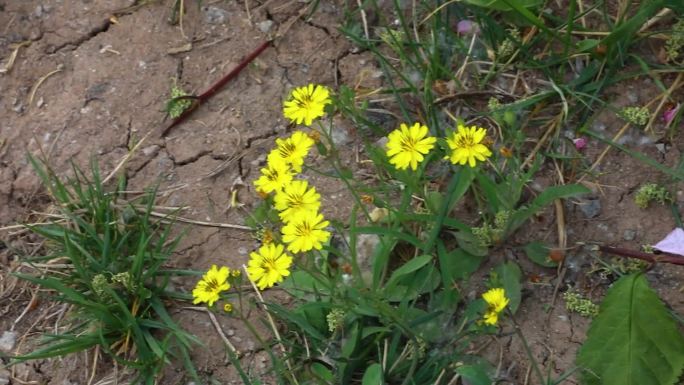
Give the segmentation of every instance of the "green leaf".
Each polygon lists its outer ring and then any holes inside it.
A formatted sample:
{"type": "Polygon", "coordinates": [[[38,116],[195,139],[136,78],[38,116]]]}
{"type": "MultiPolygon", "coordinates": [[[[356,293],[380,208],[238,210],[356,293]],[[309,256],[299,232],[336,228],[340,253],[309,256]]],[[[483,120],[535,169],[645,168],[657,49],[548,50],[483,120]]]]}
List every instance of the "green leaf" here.
{"type": "MultiPolygon", "coordinates": [[[[506,4],[506,2],[502,0],[463,0],[467,3],[484,8],[487,8],[491,10],[505,11],[509,11],[513,9],[510,5],[506,4]]],[[[542,0],[519,0],[514,2],[521,7],[528,8],[534,7],[542,4],[542,0]]]]}
{"type": "Polygon", "coordinates": [[[457,281],[462,280],[470,276],[480,265],[484,258],[480,256],[473,255],[465,251],[461,248],[457,248],[448,252],[443,242],[439,239],[437,250],[442,278],[442,282],[445,287],[451,287],[457,281]]]}
{"type": "Polygon", "coordinates": [[[362,381],[362,385],[379,385],[383,384],[382,373],[382,368],[380,364],[374,363],[367,368],[363,376],[362,381]]]}
{"type": "Polygon", "coordinates": [[[475,385],[492,385],[492,379],[488,373],[489,369],[487,365],[483,364],[474,364],[472,365],[464,365],[457,368],[456,372],[462,376],[464,380],[466,380],[468,384],[475,385]]]}
{"type": "Polygon", "coordinates": [[[550,249],[548,246],[541,242],[534,241],[527,244],[524,248],[525,253],[530,260],[539,265],[545,267],[556,267],[557,263],[549,258],[550,253],[550,249]]]}
{"type": "Polygon", "coordinates": [[[578,184],[571,184],[569,185],[553,186],[549,187],[532,201],[528,207],[517,210],[511,217],[507,231],[507,235],[510,235],[528,219],[543,208],[557,199],[566,198],[591,192],[588,188],[578,184]]]}
{"type": "Polygon", "coordinates": [[[625,275],[610,288],[601,306],[599,315],[592,322],[585,342],[579,352],[577,360],[579,366],[585,369],[583,377],[586,385],[671,385],[677,382],[684,366],[684,338],[679,330],[675,321],[656,294],[649,286],[643,274],[625,275]]]}
{"type": "Polygon", "coordinates": [[[386,289],[389,290],[395,285],[396,285],[401,278],[421,268],[433,260],[432,255],[423,255],[412,259],[394,271],[391,276],[386,285],[386,289]]]}
{"type": "Polygon", "coordinates": [[[513,262],[507,262],[494,269],[498,278],[505,291],[505,295],[509,300],[508,306],[513,313],[515,313],[521,301],[521,271],[517,264],[513,262]]]}

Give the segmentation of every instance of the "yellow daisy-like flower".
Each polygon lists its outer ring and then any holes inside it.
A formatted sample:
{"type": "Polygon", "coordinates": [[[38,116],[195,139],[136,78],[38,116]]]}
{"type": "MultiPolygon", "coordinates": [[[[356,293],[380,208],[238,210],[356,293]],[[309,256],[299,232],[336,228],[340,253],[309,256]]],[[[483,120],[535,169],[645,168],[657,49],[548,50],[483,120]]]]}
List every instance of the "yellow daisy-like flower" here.
{"type": "Polygon", "coordinates": [[[257,190],[267,194],[273,191],[278,191],[291,182],[293,178],[293,173],[289,166],[279,159],[269,159],[268,162],[267,167],[261,169],[261,175],[258,179],[254,181],[254,185],[256,186],[257,190]]]}
{"type": "Polygon", "coordinates": [[[458,164],[463,165],[467,163],[471,167],[475,167],[478,161],[483,161],[493,154],[482,142],[486,135],[486,129],[474,126],[468,127],[459,124],[456,132],[454,132],[445,140],[451,150],[451,154],[447,156],[453,164],[458,164]]]}
{"type": "Polygon", "coordinates": [[[298,87],[293,90],[288,100],[284,102],[284,107],[283,111],[285,117],[298,124],[311,125],[313,120],[324,115],[324,109],[326,105],[331,103],[330,93],[327,87],[319,85],[309,84],[308,86],[298,87]]]}
{"type": "Polygon", "coordinates": [[[308,188],[308,181],[301,181],[297,180],[292,182],[284,187],[283,190],[277,192],[274,198],[274,205],[276,209],[280,211],[279,215],[282,220],[286,223],[308,211],[317,212],[320,206],[320,196],[316,191],[315,187],[308,188]]]}
{"type": "Polygon", "coordinates": [[[231,285],[226,281],[230,273],[229,268],[224,266],[219,269],[216,265],[212,265],[211,267],[197,284],[193,290],[192,294],[194,298],[193,304],[206,303],[211,307],[219,298],[220,293],[229,289],[231,285]]]}
{"type": "Polygon", "coordinates": [[[301,131],[295,131],[289,138],[283,139],[280,138],[276,139],[276,148],[272,150],[269,156],[269,162],[274,161],[281,161],[291,166],[296,173],[301,172],[302,166],[310,148],[314,143],[313,139],[305,133],[301,131]],[[277,158],[272,160],[271,158],[277,158]]]}
{"type": "Polygon", "coordinates": [[[496,325],[498,321],[498,316],[505,308],[509,304],[509,299],[505,295],[505,290],[502,288],[493,288],[482,294],[482,296],[485,301],[488,305],[488,308],[484,315],[484,323],[490,325],[496,325]]]}
{"type": "Polygon", "coordinates": [[[254,281],[261,290],[273,286],[277,283],[282,281],[284,277],[290,274],[289,269],[292,263],[292,258],[284,252],[284,247],[280,244],[269,243],[261,246],[258,251],[250,254],[250,260],[248,264],[247,271],[251,280],[254,281]]]}
{"type": "Polygon", "coordinates": [[[420,123],[416,123],[409,128],[407,125],[402,123],[399,129],[394,130],[388,135],[387,150],[387,155],[390,159],[390,163],[394,165],[399,170],[408,168],[410,166],[412,170],[416,170],[418,163],[424,159],[424,155],[428,153],[434,146],[436,138],[428,136],[428,128],[420,123]]]}
{"type": "Polygon", "coordinates": [[[330,232],[323,230],[330,223],[324,220],[322,215],[312,211],[307,211],[298,216],[293,218],[282,228],[283,242],[288,243],[288,250],[295,253],[308,251],[315,248],[319,251],[322,247],[322,243],[327,241],[331,236],[330,232]]]}

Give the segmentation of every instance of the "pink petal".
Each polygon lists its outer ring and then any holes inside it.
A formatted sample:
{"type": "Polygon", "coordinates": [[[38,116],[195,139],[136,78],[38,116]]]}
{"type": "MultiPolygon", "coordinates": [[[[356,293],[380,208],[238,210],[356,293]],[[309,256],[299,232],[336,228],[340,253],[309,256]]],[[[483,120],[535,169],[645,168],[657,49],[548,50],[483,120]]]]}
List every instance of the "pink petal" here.
{"type": "Polygon", "coordinates": [[[676,115],[677,112],[680,106],[678,103],[677,105],[672,107],[668,109],[663,112],[663,119],[665,123],[665,125],[669,125],[676,115]]]}
{"type": "Polygon", "coordinates": [[[573,139],[573,142],[577,150],[580,150],[587,146],[588,142],[588,140],[584,137],[579,137],[581,138],[573,139]]]}
{"type": "Polygon", "coordinates": [[[459,35],[476,33],[478,29],[478,25],[469,20],[462,20],[457,23],[457,32],[459,35]]]}
{"type": "Polygon", "coordinates": [[[665,238],[652,247],[663,252],[671,253],[680,255],[684,256],[684,230],[680,228],[676,228],[668,234],[665,238]]]}

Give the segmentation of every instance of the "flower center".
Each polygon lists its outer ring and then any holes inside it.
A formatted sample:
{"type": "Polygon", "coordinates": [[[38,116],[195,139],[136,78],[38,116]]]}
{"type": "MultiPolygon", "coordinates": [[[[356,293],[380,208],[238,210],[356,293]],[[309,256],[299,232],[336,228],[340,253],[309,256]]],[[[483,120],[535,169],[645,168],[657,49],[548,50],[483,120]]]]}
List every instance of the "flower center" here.
{"type": "Polygon", "coordinates": [[[302,206],[304,202],[303,201],[303,196],[302,196],[298,194],[290,194],[289,197],[288,202],[288,206],[291,208],[298,208],[302,206]]]}
{"type": "Polygon", "coordinates": [[[311,226],[309,222],[306,221],[299,224],[296,226],[297,234],[302,237],[310,236],[312,231],[312,230],[311,226]]]}
{"type": "Polygon", "coordinates": [[[311,108],[311,105],[313,101],[312,99],[312,95],[308,94],[303,94],[300,98],[296,99],[296,102],[297,106],[303,109],[307,109],[311,108]]]}
{"type": "Polygon", "coordinates": [[[210,292],[217,291],[220,285],[216,279],[207,279],[209,280],[205,280],[205,291],[210,292]]]}
{"type": "Polygon", "coordinates": [[[281,146],[279,146],[279,153],[282,158],[286,159],[295,153],[296,147],[294,144],[288,141],[289,142],[287,142],[281,146]]]}
{"type": "Polygon", "coordinates": [[[265,258],[262,263],[260,267],[266,271],[275,271],[276,269],[276,263],[275,259],[268,258],[268,259],[265,258]]]}
{"type": "Polygon", "coordinates": [[[401,147],[403,151],[408,152],[415,152],[416,150],[416,141],[411,137],[404,137],[402,141],[401,142],[401,147]]]}
{"type": "Polygon", "coordinates": [[[267,178],[268,179],[271,181],[277,181],[279,178],[279,174],[277,170],[273,169],[269,169],[268,171],[267,178]]]}
{"type": "Polygon", "coordinates": [[[462,133],[464,134],[458,136],[455,141],[456,142],[456,146],[460,148],[467,148],[472,147],[476,144],[475,141],[474,136],[469,133],[462,133]]]}

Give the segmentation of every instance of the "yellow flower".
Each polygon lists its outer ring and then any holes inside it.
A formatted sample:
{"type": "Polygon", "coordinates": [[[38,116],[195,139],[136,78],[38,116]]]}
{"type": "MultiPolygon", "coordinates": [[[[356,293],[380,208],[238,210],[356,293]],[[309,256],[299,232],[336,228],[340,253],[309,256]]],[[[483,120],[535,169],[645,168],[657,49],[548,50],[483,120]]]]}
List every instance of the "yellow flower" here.
{"type": "Polygon", "coordinates": [[[272,150],[268,157],[269,157],[269,162],[276,161],[281,161],[291,166],[296,173],[301,172],[304,159],[308,154],[310,147],[314,145],[314,141],[305,133],[301,131],[295,131],[289,138],[285,139],[280,138],[276,139],[276,148],[272,150]]]}
{"type": "Polygon", "coordinates": [[[322,243],[327,241],[330,237],[330,232],[323,230],[330,222],[325,221],[322,215],[316,212],[308,211],[294,218],[282,228],[283,241],[288,244],[288,250],[295,253],[302,251],[308,251],[314,248],[318,250],[322,249],[322,243]]]}
{"type": "Polygon", "coordinates": [[[451,150],[451,154],[447,156],[453,164],[458,164],[463,165],[467,163],[471,167],[476,167],[476,161],[483,161],[488,157],[492,155],[491,151],[482,143],[486,135],[486,129],[474,126],[468,127],[458,124],[457,132],[453,132],[446,140],[448,145],[451,150]]]}
{"type": "Polygon", "coordinates": [[[193,304],[206,303],[211,306],[219,299],[219,295],[221,292],[230,289],[230,284],[226,281],[230,273],[229,268],[224,266],[219,269],[216,265],[212,265],[211,267],[197,284],[192,293],[193,297],[194,297],[193,304]]]}
{"type": "Polygon", "coordinates": [[[320,206],[320,196],[316,191],[314,186],[307,190],[308,185],[308,181],[301,181],[297,180],[292,182],[284,187],[283,190],[277,192],[274,198],[274,205],[276,209],[280,211],[279,215],[282,220],[286,223],[308,211],[317,212],[320,206]]]}
{"type": "Polygon", "coordinates": [[[233,308],[233,305],[230,303],[225,303],[223,307],[224,312],[228,313],[232,312],[233,308]]]}
{"type": "Polygon", "coordinates": [[[257,252],[250,253],[250,260],[248,264],[247,271],[251,280],[254,281],[261,290],[271,287],[277,283],[282,281],[284,277],[290,274],[289,269],[292,263],[292,258],[284,252],[284,245],[269,243],[271,244],[262,245],[257,252]]]}
{"type": "Polygon", "coordinates": [[[266,167],[261,169],[261,176],[253,182],[259,192],[268,193],[274,191],[278,191],[291,182],[293,177],[292,171],[283,161],[276,159],[270,159],[266,167]]]}
{"type": "Polygon", "coordinates": [[[505,297],[505,292],[503,288],[493,288],[482,294],[482,296],[485,301],[488,305],[488,308],[484,315],[484,323],[489,325],[493,325],[497,324],[498,320],[498,316],[505,308],[509,304],[509,299],[505,297]]]}
{"type": "Polygon", "coordinates": [[[305,125],[311,125],[313,120],[324,115],[324,109],[326,105],[331,103],[329,90],[325,86],[310,84],[307,86],[299,87],[294,89],[291,94],[289,100],[284,102],[284,116],[297,124],[304,122],[305,125]]]}
{"type": "Polygon", "coordinates": [[[405,169],[410,166],[412,170],[416,170],[418,163],[424,159],[423,155],[428,153],[434,146],[436,140],[434,137],[426,136],[428,133],[428,128],[420,123],[416,123],[409,128],[407,125],[402,123],[399,129],[394,130],[388,135],[387,150],[387,156],[390,157],[390,163],[395,165],[398,170],[405,169]]]}

